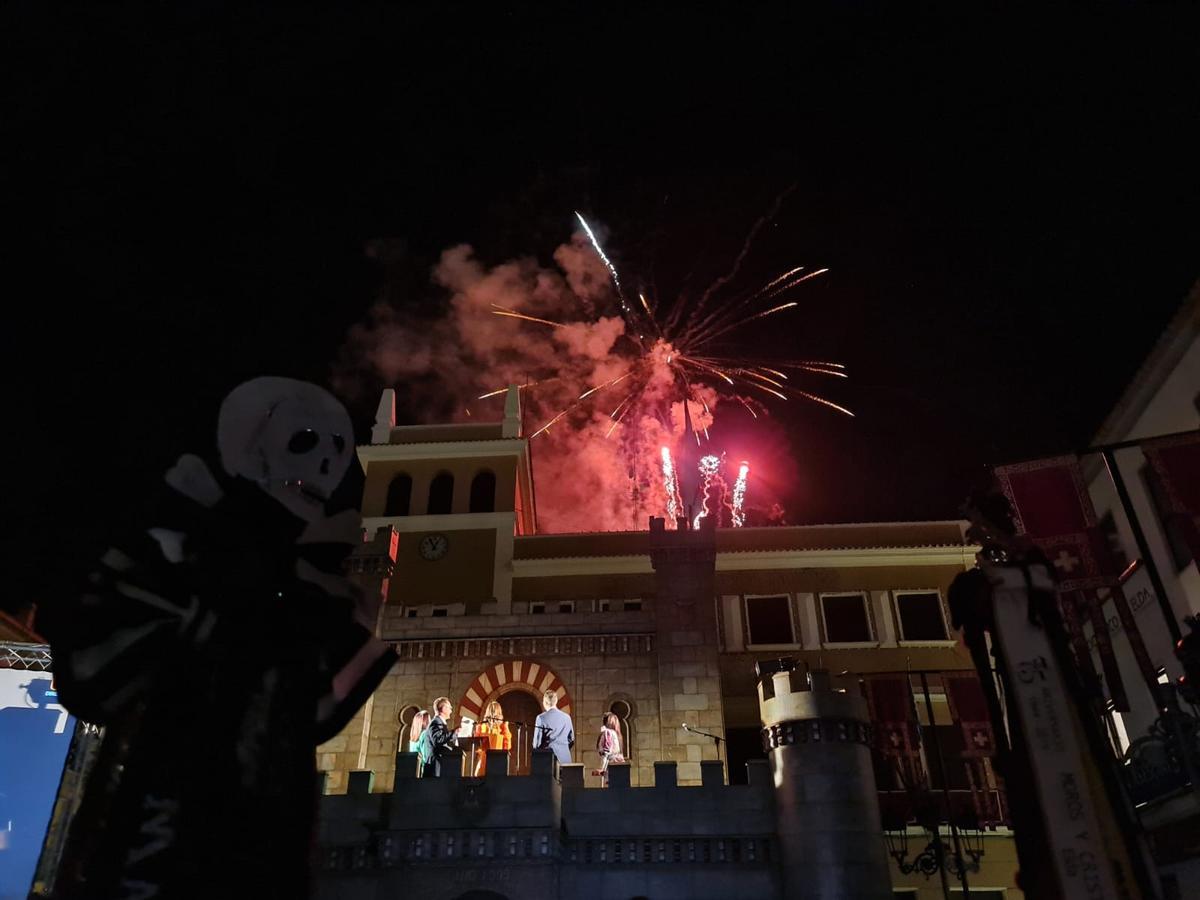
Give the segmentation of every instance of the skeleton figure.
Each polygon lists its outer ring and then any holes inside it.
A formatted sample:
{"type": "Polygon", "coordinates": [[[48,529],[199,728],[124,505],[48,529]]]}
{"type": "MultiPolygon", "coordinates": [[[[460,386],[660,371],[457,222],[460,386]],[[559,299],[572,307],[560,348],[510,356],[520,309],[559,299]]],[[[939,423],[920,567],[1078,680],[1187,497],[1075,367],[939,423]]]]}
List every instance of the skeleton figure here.
{"type": "Polygon", "coordinates": [[[107,550],[80,596],[48,608],[39,623],[51,641],[61,699],[81,719],[106,726],[106,738],[74,825],[59,878],[61,897],[276,897],[296,900],[305,896],[315,798],[314,747],[340,731],[395,662],[394,652],[372,635],[379,598],[370,603],[341,573],[341,563],[360,535],[357,510],[327,516],[326,505],[352,461],[352,427],[346,412],[334,398],[316,386],[282,378],[257,378],[234,389],[222,403],[217,430],[221,470],[215,474],[198,456],[184,455],[166,475],[166,489],[147,528],[107,550]]]}

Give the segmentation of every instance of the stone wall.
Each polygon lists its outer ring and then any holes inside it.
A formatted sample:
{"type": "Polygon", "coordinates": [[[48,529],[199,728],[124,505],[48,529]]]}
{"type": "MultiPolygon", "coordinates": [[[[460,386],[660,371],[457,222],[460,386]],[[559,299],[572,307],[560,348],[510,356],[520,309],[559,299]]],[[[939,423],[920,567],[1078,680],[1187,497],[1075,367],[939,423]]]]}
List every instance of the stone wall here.
{"type": "MultiPolygon", "coordinates": [[[[652,621],[651,610],[638,613],[452,617],[411,619],[384,618],[384,639],[403,633],[409,640],[396,641],[402,657],[376,690],[369,703],[340,734],[318,749],[318,768],[328,774],[328,790],[344,793],[350,771],[369,768],[376,773],[376,790],[391,790],[395,753],[402,748],[399,716],[407,706],[429,709],[437,696],[447,696],[457,706],[480,673],[491,672],[501,662],[510,670],[514,660],[537,665],[541,673],[552,672],[560,681],[570,699],[577,740],[574,757],[590,771],[600,764],[594,748],[602,717],[616,699],[624,700],[632,710],[633,743],[626,751],[633,765],[633,784],[651,784],[653,763],[662,757],[659,723],[660,701],[655,636],[646,630],[630,636],[627,631],[652,621]]],[[[540,698],[540,675],[536,683],[520,688],[540,698]]],[[[496,685],[486,699],[514,688],[511,684],[496,685]]]]}
{"type": "Polygon", "coordinates": [[[536,752],[530,777],[508,777],[504,752],[491,752],[485,779],[414,779],[416,763],[412,754],[399,754],[394,770],[401,774],[390,793],[372,792],[372,773],[354,772],[346,795],[322,797],[316,898],[323,900],[410,895],[436,900],[451,900],[473,889],[492,890],[506,897],[652,897],[724,898],[746,894],[761,898],[780,897],[774,829],[773,793],[765,762],[749,766],[749,785],[725,787],[721,763],[704,763],[701,786],[679,787],[675,763],[656,764],[653,787],[630,787],[630,767],[614,765],[608,790],[585,789],[583,764],[559,767],[548,752],[536,752]]]}

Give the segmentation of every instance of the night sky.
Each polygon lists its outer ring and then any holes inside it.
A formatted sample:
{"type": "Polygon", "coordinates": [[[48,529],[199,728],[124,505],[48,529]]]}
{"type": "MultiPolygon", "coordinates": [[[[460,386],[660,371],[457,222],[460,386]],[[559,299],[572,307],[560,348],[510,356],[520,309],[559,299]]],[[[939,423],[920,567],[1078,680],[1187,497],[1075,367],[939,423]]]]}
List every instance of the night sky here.
{"type": "MultiPolygon", "coordinates": [[[[218,4],[188,4],[192,12],[79,9],[54,17],[39,4],[9,4],[0,23],[11,65],[5,111],[9,212],[23,235],[9,287],[9,354],[20,419],[36,423],[32,445],[16,434],[21,539],[9,556],[21,570],[6,604],[42,599],[132,520],[163,469],[182,451],[212,452],[218,399],[242,378],[273,372],[327,383],[346,333],[382,292],[405,303],[437,304],[427,273],[444,247],[467,241],[489,262],[549,253],[570,235],[575,208],[605,227],[607,250],[628,281],[653,278],[660,292],[700,290],[735,257],[748,228],[784,187],[797,186],[747,262],[747,283],[801,263],[832,269],[803,296],[802,314],[749,335],[756,349],[842,360],[853,379],[828,391],[859,414],[853,421],[792,402],[759,437],[770,466],[794,469],[785,498],[792,522],[951,517],[991,464],[1083,448],[1200,273],[1197,17],[1177,10],[1121,8],[1098,18],[888,19],[859,8],[836,18],[784,13],[628,14],[611,5],[533,13],[517,4],[480,14],[450,3],[440,12],[228,12],[218,4]],[[371,240],[384,239],[384,262],[363,253],[371,240]]],[[[365,436],[381,384],[368,384],[350,406],[365,436]]]]}

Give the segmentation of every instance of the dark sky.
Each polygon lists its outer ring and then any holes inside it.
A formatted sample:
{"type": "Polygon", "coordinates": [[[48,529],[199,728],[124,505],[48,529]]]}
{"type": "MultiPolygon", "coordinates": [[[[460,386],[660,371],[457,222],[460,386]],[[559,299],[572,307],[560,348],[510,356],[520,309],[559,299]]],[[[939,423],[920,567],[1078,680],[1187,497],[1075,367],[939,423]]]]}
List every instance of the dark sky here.
{"type": "MultiPolygon", "coordinates": [[[[853,421],[792,405],[769,437],[775,465],[796,465],[796,486],[787,498],[794,522],[949,517],[989,464],[1083,447],[1200,272],[1200,183],[1195,14],[1127,6],[1097,17],[942,20],[875,16],[865,5],[835,17],[802,12],[627,13],[613,5],[532,13],[512,4],[480,14],[454,3],[420,15],[401,10],[231,12],[217,4],[181,4],[191,11],[80,8],[55,15],[39,4],[8,4],[0,24],[11,69],[5,108],[8,210],[32,247],[19,243],[9,287],[11,386],[36,426],[16,495],[32,518],[17,549],[33,593],[99,550],[181,450],[211,451],[217,402],[239,379],[268,372],[326,381],[346,332],[386,285],[392,295],[429,303],[428,269],[446,245],[470,241],[488,261],[549,252],[569,235],[576,207],[608,228],[608,250],[623,272],[655,276],[660,290],[701,286],[735,255],[748,228],[787,184],[798,186],[748,263],[748,276],[768,277],[798,262],[832,268],[805,296],[803,317],[754,340],[847,363],[854,379],[830,391],[859,414],[853,421]],[[365,243],[387,237],[396,257],[386,268],[365,257],[365,243]]],[[[379,385],[353,411],[365,429],[379,385]]]]}

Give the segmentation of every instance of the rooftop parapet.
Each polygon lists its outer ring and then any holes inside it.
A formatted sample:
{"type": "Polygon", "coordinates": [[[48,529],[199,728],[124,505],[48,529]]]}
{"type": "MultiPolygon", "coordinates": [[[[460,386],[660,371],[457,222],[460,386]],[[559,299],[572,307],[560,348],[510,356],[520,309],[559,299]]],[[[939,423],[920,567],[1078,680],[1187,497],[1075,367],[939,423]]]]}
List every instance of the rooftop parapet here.
{"type": "Polygon", "coordinates": [[[452,829],[552,828],[557,832],[563,822],[572,837],[612,836],[767,835],[774,830],[772,782],[765,760],[753,760],[747,766],[749,784],[725,786],[721,761],[703,761],[701,786],[678,786],[675,761],[655,762],[655,786],[631,788],[628,763],[611,765],[609,789],[585,788],[583,764],[559,765],[549,751],[534,751],[530,776],[510,776],[507,771],[507,751],[489,751],[486,778],[463,778],[453,763],[446,765],[441,778],[417,778],[417,759],[414,753],[398,753],[395,782],[391,794],[372,793],[373,773],[367,770],[352,772],[345,795],[321,796],[320,841],[326,844],[347,844],[364,839],[369,830],[430,832],[452,829]]]}
{"type": "Polygon", "coordinates": [[[853,720],[865,724],[870,722],[868,705],[862,695],[835,688],[828,670],[801,671],[793,669],[771,673],[761,678],[758,684],[761,720],[765,729],[789,721],[820,719],[853,720]]]}

